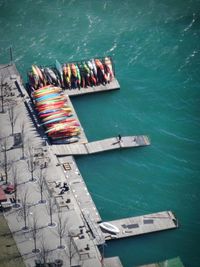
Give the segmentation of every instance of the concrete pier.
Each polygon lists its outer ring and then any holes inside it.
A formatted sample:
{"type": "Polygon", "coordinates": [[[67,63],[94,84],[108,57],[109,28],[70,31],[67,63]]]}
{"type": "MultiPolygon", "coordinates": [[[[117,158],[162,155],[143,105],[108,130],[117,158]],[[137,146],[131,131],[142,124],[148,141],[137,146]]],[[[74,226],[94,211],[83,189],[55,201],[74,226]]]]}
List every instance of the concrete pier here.
{"type": "MultiPolygon", "coordinates": [[[[43,153],[34,153],[34,163],[36,167],[34,174],[34,180],[30,181],[30,174],[27,167],[27,157],[21,157],[21,148],[13,146],[13,136],[10,135],[11,129],[9,124],[8,113],[0,114],[0,123],[2,127],[2,140],[7,138],[9,147],[8,156],[17,165],[19,174],[18,180],[19,186],[19,200],[23,195],[25,191],[29,192],[27,201],[29,209],[28,218],[29,223],[28,228],[24,231],[24,223],[21,216],[22,210],[13,208],[4,214],[17,245],[26,265],[31,267],[35,266],[34,260],[39,257],[33,251],[33,238],[31,234],[31,229],[34,216],[38,217],[38,230],[49,251],[51,251],[51,258],[63,260],[65,266],[69,266],[69,236],[73,237],[72,238],[74,250],[73,262],[73,266],[98,267],[102,267],[102,256],[97,246],[103,244],[107,240],[122,238],[153,232],[170,229],[178,227],[177,220],[171,211],[164,212],[112,221],[110,223],[115,224],[120,229],[120,233],[117,235],[110,234],[103,232],[99,225],[102,220],[88,189],[74,159],[73,155],[84,155],[117,149],[150,145],[150,139],[146,136],[122,136],[121,140],[117,137],[109,138],[101,141],[89,142],[88,141],[83,130],[78,144],[62,145],[51,145],[40,126],[29,97],[22,83],[22,81],[15,65],[0,65],[0,75],[4,81],[8,83],[11,89],[11,97],[15,100],[16,108],[20,115],[16,122],[15,128],[15,132],[20,133],[22,121],[26,124],[26,139],[29,140],[29,145],[34,150],[41,149],[43,153]],[[57,216],[62,213],[63,219],[67,225],[67,232],[63,240],[63,249],[59,248],[59,238],[57,232],[59,220],[57,216]],[[40,168],[45,171],[44,202],[39,201],[41,196],[38,188],[39,184],[39,172],[40,168]],[[53,225],[49,225],[49,214],[47,211],[47,204],[50,198],[56,203],[53,207],[53,225]],[[63,192],[62,190],[66,182],[68,189],[63,192]],[[49,159],[45,162],[42,160],[49,159]]],[[[114,258],[104,259],[104,267],[122,267],[119,257],[112,257],[114,258]]],[[[38,246],[42,250],[42,240],[39,239],[38,246]]],[[[113,87],[118,87],[116,81],[113,81],[113,87]]],[[[9,182],[13,182],[13,177],[9,176],[9,182]]],[[[76,96],[82,92],[73,91],[76,96]]],[[[110,88],[105,90],[112,90],[111,86],[110,88]]],[[[99,91],[104,90],[99,87],[99,91]]]]}

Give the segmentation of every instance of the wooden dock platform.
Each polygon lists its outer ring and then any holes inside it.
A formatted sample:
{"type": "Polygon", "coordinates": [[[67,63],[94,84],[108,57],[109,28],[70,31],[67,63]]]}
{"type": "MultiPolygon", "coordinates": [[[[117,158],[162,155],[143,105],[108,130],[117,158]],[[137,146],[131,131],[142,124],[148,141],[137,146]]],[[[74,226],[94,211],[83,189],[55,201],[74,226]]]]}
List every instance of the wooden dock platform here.
{"type": "Polygon", "coordinates": [[[119,233],[115,234],[108,232],[102,229],[99,225],[100,222],[96,221],[90,212],[85,211],[87,212],[83,212],[83,216],[94,239],[93,242],[97,245],[103,245],[106,241],[125,238],[137,236],[167,230],[174,229],[178,228],[178,222],[174,214],[170,211],[165,211],[146,215],[134,217],[125,218],[117,220],[107,222],[115,226],[119,229],[119,233]]]}
{"type": "Polygon", "coordinates": [[[181,257],[175,257],[177,258],[168,259],[162,262],[149,264],[141,265],[143,266],[137,266],[140,267],[166,267],[164,266],[169,267],[184,267],[184,266],[180,258],[181,257]]]}
{"type": "Polygon", "coordinates": [[[123,267],[122,263],[121,262],[119,257],[112,257],[108,258],[104,258],[103,263],[105,264],[102,266],[109,267],[123,267]]]}
{"type": "Polygon", "coordinates": [[[87,94],[95,93],[99,92],[115,90],[120,89],[120,86],[118,81],[116,80],[118,79],[113,79],[110,83],[104,84],[106,85],[100,84],[101,85],[91,87],[83,88],[77,89],[79,88],[73,89],[66,89],[64,90],[65,94],[71,97],[71,96],[75,96],[87,94]]]}
{"type": "Polygon", "coordinates": [[[118,140],[118,137],[114,137],[98,141],[91,142],[83,144],[81,143],[72,144],[68,144],[52,145],[52,149],[53,149],[55,155],[59,156],[76,155],[84,155],[97,153],[118,149],[131,148],[150,145],[150,141],[148,137],[149,136],[140,135],[142,136],[126,136],[121,138],[121,141],[118,140]]]}
{"type": "Polygon", "coordinates": [[[117,234],[111,234],[102,230],[103,231],[105,240],[119,239],[124,238],[136,236],[149,233],[157,232],[170,229],[174,229],[178,227],[178,222],[175,216],[172,212],[173,211],[165,211],[157,213],[156,213],[135,217],[127,218],[116,220],[110,221],[108,222],[119,228],[120,232],[117,234]]]}

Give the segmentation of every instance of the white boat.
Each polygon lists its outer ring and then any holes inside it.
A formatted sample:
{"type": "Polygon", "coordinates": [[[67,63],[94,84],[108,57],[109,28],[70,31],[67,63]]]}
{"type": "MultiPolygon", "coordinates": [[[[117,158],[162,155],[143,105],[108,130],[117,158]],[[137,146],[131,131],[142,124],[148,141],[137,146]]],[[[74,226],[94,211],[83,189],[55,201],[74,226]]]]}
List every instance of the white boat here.
{"type": "Polygon", "coordinates": [[[110,223],[106,222],[103,222],[98,225],[104,230],[111,233],[117,234],[121,231],[118,229],[119,228],[110,223]]]}

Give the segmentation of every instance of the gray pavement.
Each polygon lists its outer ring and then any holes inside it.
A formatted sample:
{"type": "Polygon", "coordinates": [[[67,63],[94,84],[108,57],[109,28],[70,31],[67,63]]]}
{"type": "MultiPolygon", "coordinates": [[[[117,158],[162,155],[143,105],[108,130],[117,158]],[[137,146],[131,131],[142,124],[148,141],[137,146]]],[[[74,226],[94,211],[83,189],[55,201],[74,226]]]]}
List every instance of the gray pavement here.
{"type": "MultiPolygon", "coordinates": [[[[25,122],[25,156],[27,157],[27,147],[32,145],[32,148],[42,148],[45,152],[45,156],[48,160],[46,168],[44,170],[46,174],[46,182],[44,190],[44,199],[46,203],[40,203],[40,195],[38,183],[39,171],[39,165],[34,173],[35,182],[30,181],[31,175],[27,167],[27,158],[21,160],[22,153],[20,148],[13,148],[13,136],[11,136],[11,128],[8,117],[8,111],[4,114],[0,113],[0,132],[1,144],[6,137],[9,148],[8,153],[8,160],[17,166],[18,174],[18,199],[21,199],[25,192],[27,192],[28,215],[27,217],[28,229],[23,231],[24,221],[22,217],[22,209],[13,207],[10,211],[6,211],[4,214],[19,250],[24,259],[26,266],[35,266],[35,260],[41,259],[41,253],[33,253],[34,245],[33,235],[31,229],[34,218],[37,218],[37,225],[38,230],[36,234],[37,248],[41,251],[48,252],[47,259],[52,262],[58,259],[63,260],[63,266],[70,266],[70,257],[72,266],[97,267],[104,266],[101,261],[101,256],[92,236],[87,227],[83,219],[81,210],[74,192],[70,189],[69,191],[64,193],[64,197],[58,193],[60,188],[56,187],[56,182],[64,183],[69,176],[74,179],[78,175],[79,171],[72,156],[67,159],[77,168],[71,172],[70,175],[65,173],[57,158],[53,153],[50,146],[43,146],[45,140],[37,132],[24,104],[24,98],[20,97],[15,85],[16,78],[20,84],[20,77],[15,77],[12,79],[8,80],[12,86],[15,93],[14,97],[16,101],[15,108],[16,115],[18,114],[14,130],[15,134],[21,131],[20,123],[25,122]],[[66,229],[62,240],[63,248],[59,248],[59,238],[57,229],[59,224],[58,217],[59,210],[62,214],[62,220],[66,225],[66,229]],[[53,208],[53,221],[56,225],[49,228],[50,218],[47,210],[47,200],[52,193],[55,200],[55,204],[53,208]],[[70,202],[66,203],[67,198],[70,202]],[[69,233],[72,238],[69,238],[69,233]]],[[[10,169],[8,179],[12,184],[12,174],[10,169]]],[[[38,159],[36,156],[35,160],[39,163],[42,158],[38,159]]],[[[3,155],[1,152],[0,159],[3,160],[3,155]]]]}

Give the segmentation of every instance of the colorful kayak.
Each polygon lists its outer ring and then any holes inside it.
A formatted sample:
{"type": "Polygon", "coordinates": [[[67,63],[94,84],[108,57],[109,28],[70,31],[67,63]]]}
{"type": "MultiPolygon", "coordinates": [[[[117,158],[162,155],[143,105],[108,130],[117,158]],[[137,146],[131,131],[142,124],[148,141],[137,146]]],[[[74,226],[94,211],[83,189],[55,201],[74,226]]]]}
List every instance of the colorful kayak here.
{"type": "Polygon", "coordinates": [[[79,123],[73,116],[73,111],[67,103],[68,99],[65,94],[59,86],[61,85],[66,88],[74,89],[83,87],[94,86],[101,84],[105,85],[106,83],[111,81],[114,77],[114,74],[111,57],[106,57],[102,58],[97,58],[89,60],[62,64],[56,59],[54,67],[48,67],[42,68],[33,63],[31,71],[28,74],[30,90],[37,113],[43,127],[45,128],[46,134],[53,138],[59,138],[61,139],[67,137],[76,136],[80,134],[80,127],[79,123]]]}
{"type": "MultiPolygon", "coordinates": [[[[60,122],[56,122],[48,124],[47,129],[49,129],[53,127],[58,124],[67,122],[67,123],[70,121],[67,121],[74,118],[69,116],[71,115],[69,113],[68,116],[65,120],[63,120],[60,122]]],[[[72,113],[71,116],[73,115],[72,113]]]]}
{"type": "Polygon", "coordinates": [[[38,114],[40,117],[40,115],[44,115],[59,111],[61,110],[68,111],[69,108],[71,111],[71,108],[67,106],[67,107],[58,108],[54,109],[50,109],[42,111],[41,110],[38,114]]]}
{"type": "Polygon", "coordinates": [[[107,82],[108,80],[108,78],[105,72],[104,67],[102,63],[99,59],[95,59],[95,63],[97,67],[97,69],[98,67],[101,72],[103,76],[104,80],[104,82],[107,82]]]}
{"type": "Polygon", "coordinates": [[[34,65],[32,65],[32,70],[33,74],[39,78],[38,72],[37,71],[34,65]]]}
{"type": "Polygon", "coordinates": [[[60,117],[65,116],[67,117],[67,113],[65,112],[61,112],[59,113],[50,115],[44,118],[42,118],[42,120],[43,122],[48,121],[52,119],[60,117]]]}
{"type": "Polygon", "coordinates": [[[80,71],[77,65],[74,66],[76,66],[77,76],[78,87],[80,87],[81,83],[81,78],[80,71]]]}
{"type": "Polygon", "coordinates": [[[108,76],[108,80],[111,81],[114,77],[114,75],[112,65],[110,58],[106,57],[105,57],[104,61],[105,69],[106,71],[108,76]]]}
{"type": "Polygon", "coordinates": [[[38,102],[37,102],[34,104],[38,107],[48,106],[52,105],[56,104],[54,105],[59,104],[65,104],[65,101],[62,99],[52,99],[54,100],[49,100],[38,102]]]}
{"type": "Polygon", "coordinates": [[[74,121],[75,122],[64,123],[62,122],[58,124],[55,123],[53,126],[48,127],[48,130],[44,132],[47,133],[55,131],[59,131],[65,129],[74,129],[79,126],[81,125],[78,122],[74,121]]]}
{"type": "Polygon", "coordinates": [[[63,108],[67,108],[68,107],[66,103],[64,102],[66,101],[55,101],[57,102],[53,101],[55,102],[46,102],[36,105],[37,110],[40,111],[48,110],[53,109],[63,108]]]}
{"type": "Polygon", "coordinates": [[[50,77],[52,80],[52,82],[57,83],[58,83],[58,81],[56,75],[53,71],[53,70],[49,68],[45,68],[44,70],[48,77],[50,77]]]}
{"type": "Polygon", "coordinates": [[[38,97],[52,93],[60,93],[60,90],[56,88],[52,87],[51,88],[47,88],[38,92],[36,91],[33,92],[33,96],[34,98],[38,98],[38,97]]]}
{"type": "Polygon", "coordinates": [[[77,70],[75,64],[72,63],[71,66],[71,72],[73,76],[77,78],[77,70]]]}
{"type": "Polygon", "coordinates": [[[55,67],[49,67],[41,68],[34,64],[32,66],[32,71],[28,73],[30,87],[32,90],[37,89],[43,85],[49,84],[51,85],[58,86],[62,85],[62,87],[69,88],[77,88],[91,86],[95,86],[100,84],[104,84],[113,80],[114,76],[114,72],[111,57],[108,56],[103,58],[97,58],[85,61],[76,62],[61,64],[57,59],[55,62],[55,67]]]}
{"type": "Polygon", "coordinates": [[[63,72],[62,67],[59,61],[57,59],[56,61],[56,68],[59,74],[61,81],[62,86],[63,84],[63,72]]]}
{"type": "Polygon", "coordinates": [[[59,102],[63,101],[61,102],[65,102],[65,98],[64,98],[61,96],[55,96],[57,97],[53,97],[48,99],[43,99],[39,101],[35,101],[35,105],[37,106],[41,105],[40,106],[45,104],[49,104],[59,102]]]}
{"type": "MultiPolygon", "coordinates": [[[[61,109],[57,109],[56,111],[44,113],[42,114],[38,114],[41,119],[42,119],[55,114],[61,114],[68,113],[68,111],[66,110],[61,109]]],[[[71,111],[70,109],[69,111],[71,111]]]]}
{"type": "Polygon", "coordinates": [[[79,130],[74,131],[76,130],[68,130],[60,132],[48,133],[48,137],[52,138],[53,139],[57,139],[61,137],[68,136],[77,136],[81,133],[80,132],[79,130]]]}
{"type": "Polygon", "coordinates": [[[33,65],[35,69],[36,70],[39,77],[42,82],[44,82],[45,85],[46,83],[46,82],[42,73],[40,69],[37,65],[33,65]]]}
{"type": "Polygon", "coordinates": [[[95,60],[93,58],[91,61],[93,67],[93,71],[96,78],[97,76],[97,68],[95,62],[95,60]]]}
{"type": "Polygon", "coordinates": [[[65,120],[67,117],[68,116],[61,116],[63,117],[55,118],[53,119],[45,122],[40,125],[44,125],[56,122],[65,120]]]}
{"type": "MultiPolygon", "coordinates": [[[[62,109],[63,107],[63,105],[61,104],[59,105],[53,105],[46,107],[48,106],[41,108],[38,109],[38,110],[41,115],[40,111],[41,112],[47,112],[48,113],[50,111],[57,109],[62,109]]],[[[72,111],[67,111],[65,112],[69,113],[72,111]]]]}
{"type": "Polygon", "coordinates": [[[77,132],[76,133],[80,131],[80,128],[74,126],[72,129],[72,126],[66,126],[62,128],[61,129],[57,127],[58,128],[52,129],[46,133],[50,136],[58,136],[63,135],[67,133],[73,133],[77,132]]]}
{"type": "Polygon", "coordinates": [[[35,97],[35,101],[38,102],[48,99],[54,99],[59,96],[59,99],[61,97],[60,94],[56,93],[48,93],[50,94],[46,94],[44,95],[39,97],[35,97]]]}

